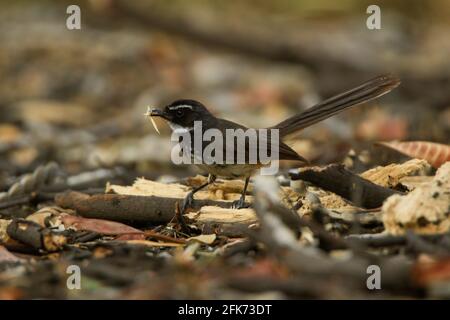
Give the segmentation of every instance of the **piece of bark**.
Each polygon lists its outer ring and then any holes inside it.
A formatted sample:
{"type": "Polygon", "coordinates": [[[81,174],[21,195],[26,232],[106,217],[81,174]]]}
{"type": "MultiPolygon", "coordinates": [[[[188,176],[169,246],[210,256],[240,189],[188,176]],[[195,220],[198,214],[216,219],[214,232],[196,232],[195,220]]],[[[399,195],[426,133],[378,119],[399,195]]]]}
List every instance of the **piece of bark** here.
{"type": "MultiPolygon", "coordinates": [[[[117,194],[100,194],[91,196],[79,192],[69,191],[55,197],[55,203],[59,206],[76,210],[78,214],[84,217],[118,221],[136,221],[156,223],[166,223],[172,220],[175,215],[176,202],[182,202],[184,198],[151,196],[141,196],[117,194]]],[[[233,203],[224,201],[204,200],[194,200],[192,208],[199,208],[206,205],[213,205],[221,207],[229,207],[233,203]]]]}
{"type": "Polygon", "coordinates": [[[377,185],[347,170],[343,165],[336,164],[332,164],[325,167],[315,167],[299,169],[299,172],[290,174],[293,180],[297,180],[299,179],[310,182],[319,187],[337,194],[358,206],[366,208],[376,208],[381,206],[388,197],[395,194],[399,194],[399,192],[377,185]]]}
{"type": "Polygon", "coordinates": [[[198,211],[189,213],[185,216],[194,221],[199,226],[203,233],[209,233],[213,232],[219,234],[231,237],[239,237],[247,234],[249,226],[256,223],[257,219],[254,210],[249,208],[243,209],[231,209],[212,206],[204,206],[198,211]]]}
{"type": "MultiPolygon", "coordinates": [[[[176,183],[172,183],[168,184],[149,180],[138,177],[132,186],[108,185],[106,191],[108,193],[113,192],[117,194],[139,196],[154,196],[166,198],[173,198],[184,199],[192,189],[191,187],[176,183]]],[[[195,195],[195,200],[215,200],[219,201],[224,200],[234,201],[239,199],[243,186],[243,181],[235,180],[226,181],[224,180],[217,180],[217,181],[204,189],[199,191],[195,195]]],[[[202,184],[207,181],[200,176],[191,179],[190,181],[193,186],[202,184]]],[[[251,202],[253,196],[247,196],[246,201],[251,202]]]]}
{"type": "Polygon", "coordinates": [[[38,224],[32,221],[28,221],[23,219],[15,219],[8,225],[7,229],[8,235],[12,238],[28,245],[36,249],[41,249],[49,252],[53,252],[62,249],[67,242],[67,238],[63,235],[57,233],[50,229],[43,228],[38,224]]]}
{"type": "Polygon", "coordinates": [[[400,179],[400,184],[405,188],[410,191],[411,191],[417,188],[417,187],[425,185],[429,183],[433,180],[433,176],[408,176],[400,179]]]}

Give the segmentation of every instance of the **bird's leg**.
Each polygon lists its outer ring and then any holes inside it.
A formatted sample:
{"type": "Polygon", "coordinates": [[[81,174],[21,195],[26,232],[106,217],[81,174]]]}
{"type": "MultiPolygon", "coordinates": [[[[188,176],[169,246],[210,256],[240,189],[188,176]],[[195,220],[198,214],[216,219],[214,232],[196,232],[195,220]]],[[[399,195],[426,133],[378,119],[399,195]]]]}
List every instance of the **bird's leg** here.
{"type": "Polygon", "coordinates": [[[241,196],[239,200],[233,202],[232,207],[232,208],[239,209],[243,208],[248,207],[245,202],[245,198],[246,192],[250,178],[251,177],[247,177],[245,181],[245,183],[241,196]]]}
{"type": "Polygon", "coordinates": [[[181,209],[181,213],[184,213],[187,208],[191,206],[193,201],[193,197],[195,193],[201,190],[210,184],[211,184],[216,180],[216,176],[214,175],[209,174],[207,182],[197,187],[192,189],[187,195],[183,201],[182,207],[181,209]]]}

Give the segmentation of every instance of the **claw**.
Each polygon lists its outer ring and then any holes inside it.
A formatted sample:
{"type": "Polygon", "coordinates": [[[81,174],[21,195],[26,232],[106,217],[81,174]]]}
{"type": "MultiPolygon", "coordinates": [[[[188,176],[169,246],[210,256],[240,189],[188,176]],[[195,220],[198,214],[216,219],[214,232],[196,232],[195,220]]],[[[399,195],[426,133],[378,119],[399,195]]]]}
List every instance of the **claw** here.
{"type": "Polygon", "coordinates": [[[183,214],[186,210],[188,208],[192,205],[193,201],[193,193],[191,192],[190,191],[184,199],[181,208],[181,214],[183,214]]]}
{"type": "Polygon", "coordinates": [[[232,209],[237,209],[248,208],[249,206],[249,204],[245,203],[245,199],[241,197],[239,200],[233,201],[232,205],[232,209]]]}

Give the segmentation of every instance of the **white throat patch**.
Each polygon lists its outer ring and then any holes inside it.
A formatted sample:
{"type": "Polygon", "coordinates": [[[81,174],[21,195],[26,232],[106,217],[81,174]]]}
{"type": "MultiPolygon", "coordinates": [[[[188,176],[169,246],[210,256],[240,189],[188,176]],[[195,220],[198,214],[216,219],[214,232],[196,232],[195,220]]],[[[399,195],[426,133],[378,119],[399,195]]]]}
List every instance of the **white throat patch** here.
{"type": "Polygon", "coordinates": [[[192,127],[186,128],[174,123],[170,122],[169,121],[169,126],[170,126],[174,133],[178,134],[182,134],[187,133],[193,130],[194,128],[192,127]]]}

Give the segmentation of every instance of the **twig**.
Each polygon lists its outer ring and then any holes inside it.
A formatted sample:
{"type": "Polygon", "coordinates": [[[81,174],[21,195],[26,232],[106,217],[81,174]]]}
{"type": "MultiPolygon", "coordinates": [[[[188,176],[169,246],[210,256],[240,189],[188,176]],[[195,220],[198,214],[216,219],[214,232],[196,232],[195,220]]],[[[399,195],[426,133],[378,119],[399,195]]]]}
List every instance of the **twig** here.
{"type": "Polygon", "coordinates": [[[153,232],[155,231],[149,230],[148,230],[144,232],[144,233],[146,237],[150,237],[159,240],[163,240],[163,241],[176,243],[185,244],[187,241],[185,239],[177,238],[172,237],[153,232]]]}

